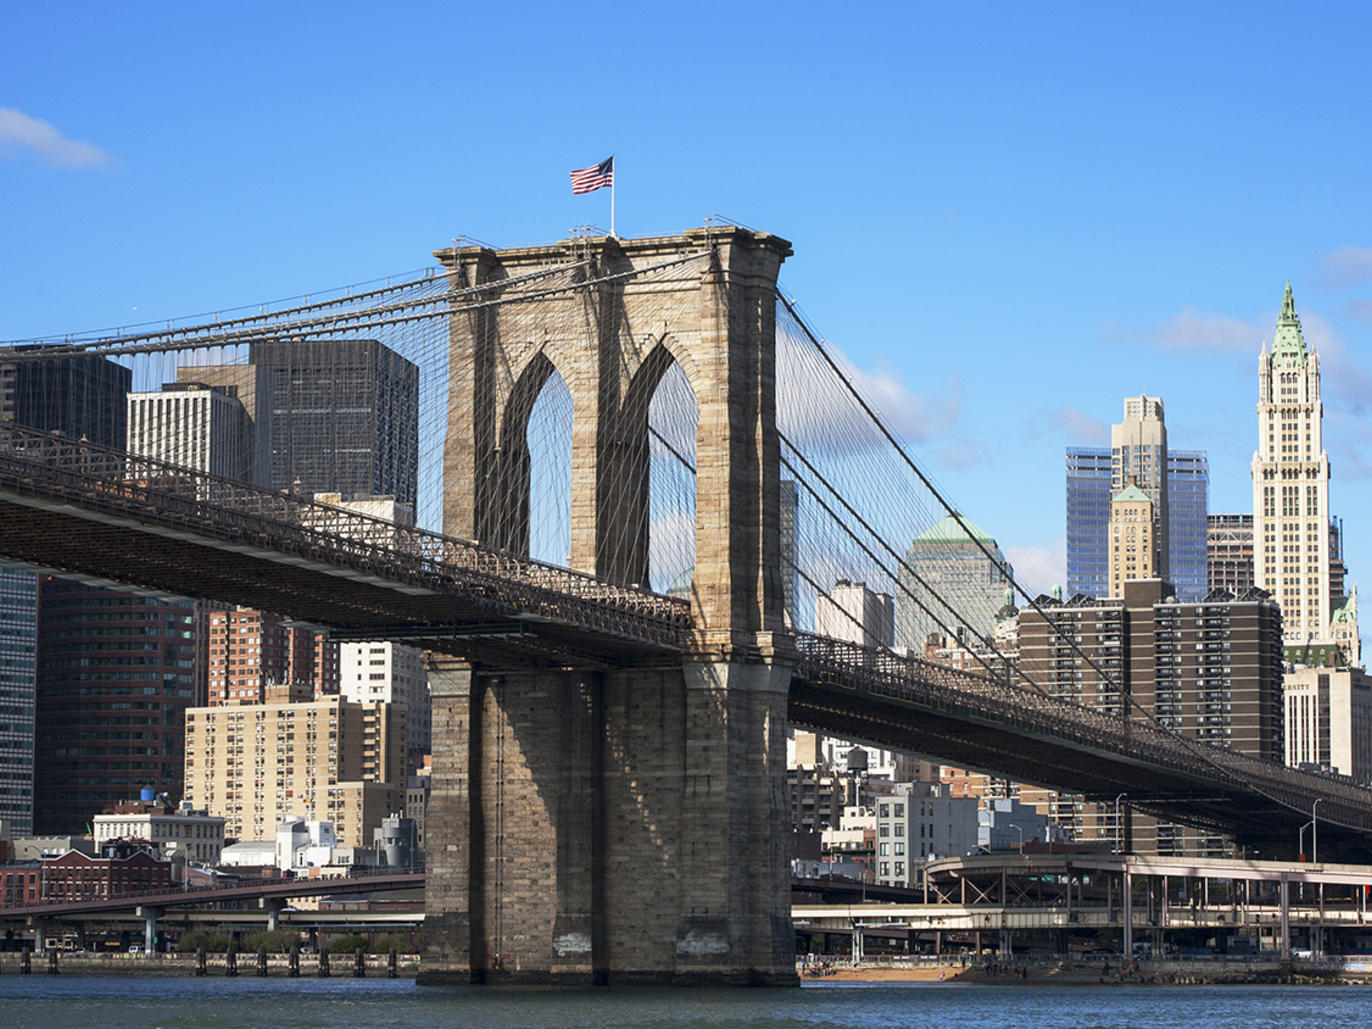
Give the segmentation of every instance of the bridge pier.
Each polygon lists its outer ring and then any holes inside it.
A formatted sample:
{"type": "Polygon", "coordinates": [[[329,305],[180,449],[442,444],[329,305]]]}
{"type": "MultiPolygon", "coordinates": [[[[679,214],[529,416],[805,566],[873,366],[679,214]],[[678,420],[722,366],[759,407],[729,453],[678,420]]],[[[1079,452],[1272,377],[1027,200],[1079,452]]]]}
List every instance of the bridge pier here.
{"type": "Polygon", "coordinates": [[[472,664],[442,664],[433,670],[433,785],[426,820],[427,872],[423,982],[795,983],[784,743],[793,646],[785,623],[781,539],[780,445],[775,426],[775,281],[791,246],[767,233],[712,226],[677,237],[584,240],[501,252],[470,246],[437,252],[455,290],[498,284],[529,273],[569,267],[590,284],[584,295],[557,291],[542,299],[454,314],[449,327],[450,385],[444,471],[444,532],[524,555],[530,548],[527,425],[537,395],[556,370],[572,396],[570,565],[612,583],[649,582],[649,403],[674,362],[685,377],[699,408],[695,460],[696,531],[690,632],[655,657],[640,649],[564,658],[561,667],[521,668],[472,644],[472,664]],[[675,270],[659,280],[632,280],[665,262],[675,270]]]}
{"type": "Polygon", "coordinates": [[[484,676],[460,665],[430,670],[435,723],[435,774],[429,812],[429,840],[423,982],[737,983],[794,982],[794,931],[790,921],[784,796],[784,716],[789,670],[773,665],[700,662],[675,667],[604,672],[523,672],[484,676]]]}
{"type": "Polygon", "coordinates": [[[144,919],[144,955],[150,955],[155,952],[157,919],[164,913],[162,909],[154,907],[138,906],[135,912],[137,916],[144,919]]]}
{"type": "Polygon", "coordinates": [[[279,915],[286,905],[284,898],[274,897],[263,897],[258,900],[259,908],[267,911],[267,932],[275,932],[279,927],[279,915]]]}

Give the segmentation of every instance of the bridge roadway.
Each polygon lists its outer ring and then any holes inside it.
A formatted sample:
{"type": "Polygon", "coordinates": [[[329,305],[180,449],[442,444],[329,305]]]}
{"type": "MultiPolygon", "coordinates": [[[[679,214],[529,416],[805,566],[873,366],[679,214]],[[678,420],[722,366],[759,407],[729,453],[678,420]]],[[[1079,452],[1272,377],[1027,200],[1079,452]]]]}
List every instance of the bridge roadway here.
{"type": "MultiPolygon", "coordinates": [[[[1317,955],[1332,933],[1361,938],[1372,932],[1366,896],[1372,888],[1372,867],[1271,861],[1063,853],[981,855],[928,862],[923,888],[899,888],[828,879],[794,879],[792,918],[798,932],[812,937],[849,938],[860,951],[862,936],[934,941],[937,950],[949,938],[984,941],[994,933],[1003,949],[1024,946],[1025,937],[1069,934],[1105,942],[1111,932],[1121,932],[1128,952],[1134,939],[1148,940],[1160,952],[1163,944],[1238,933],[1260,934],[1275,950],[1289,950],[1294,930],[1305,933],[1317,955]],[[1127,895],[1122,886],[1125,874],[1131,878],[1127,895]]],[[[66,924],[147,926],[150,911],[156,923],[183,926],[286,926],[330,930],[413,930],[424,924],[423,910],[336,911],[284,910],[270,902],[309,896],[345,896],[424,888],[424,872],[390,872],[343,878],[261,880],[229,886],[0,909],[0,924],[25,925],[44,936],[66,924]],[[256,901],[256,908],[222,908],[217,906],[256,901]]]]}
{"type": "MultiPolygon", "coordinates": [[[[327,627],[335,638],[402,640],[470,660],[478,667],[613,667],[678,661],[695,646],[690,608],[685,602],[491,550],[477,542],[399,526],[279,491],[270,491],[89,444],[0,422],[0,559],[88,579],[259,607],[327,627]]],[[[796,724],[1102,799],[1128,791],[1133,809],[1232,833],[1244,844],[1290,847],[1317,798],[1321,847],[1329,853],[1372,854],[1372,793],[1345,781],[1286,768],[1178,737],[1149,723],[1116,719],[1025,687],[816,636],[798,634],[788,716],[796,724]]]]}

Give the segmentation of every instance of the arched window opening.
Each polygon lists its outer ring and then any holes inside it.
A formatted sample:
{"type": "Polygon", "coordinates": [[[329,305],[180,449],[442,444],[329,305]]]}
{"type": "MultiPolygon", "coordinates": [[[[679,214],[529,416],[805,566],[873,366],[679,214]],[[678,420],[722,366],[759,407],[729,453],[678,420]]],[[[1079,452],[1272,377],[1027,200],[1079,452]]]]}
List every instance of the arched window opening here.
{"type": "Polygon", "coordinates": [[[553,369],[530,410],[525,436],[529,458],[529,556],[534,559],[565,567],[570,566],[571,524],[571,449],[573,418],[572,396],[560,373],[553,369]]]}

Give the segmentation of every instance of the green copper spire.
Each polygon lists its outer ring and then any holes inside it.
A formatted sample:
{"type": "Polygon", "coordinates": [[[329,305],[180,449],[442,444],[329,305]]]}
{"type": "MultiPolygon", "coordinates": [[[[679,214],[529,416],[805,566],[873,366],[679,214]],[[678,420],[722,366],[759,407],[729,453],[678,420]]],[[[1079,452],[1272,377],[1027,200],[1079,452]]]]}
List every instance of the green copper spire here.
{"type": "Polygon", "coordinates": [[[1303,361],[1307,353],[1307,348],[1302,333],[1300,320],[1295,309],[1291,285],[1288,280],[1285,289],[1281,312],[1274,337],[1272,352],[1274,357],[1280,354],[1303,361]]]}

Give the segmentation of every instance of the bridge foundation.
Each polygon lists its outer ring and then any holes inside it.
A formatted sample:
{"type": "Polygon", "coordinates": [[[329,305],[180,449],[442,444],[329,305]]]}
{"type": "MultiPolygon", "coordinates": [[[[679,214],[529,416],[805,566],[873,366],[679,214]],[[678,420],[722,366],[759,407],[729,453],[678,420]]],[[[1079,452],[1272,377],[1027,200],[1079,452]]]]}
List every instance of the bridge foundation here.
{"type": "Polygon", "coordinates": [[[434,780],[426,826],[429,839],[423,982],[730,983],[794,983],[794,931],[789,918],[788,839],[784,798],[784,726],[789,669],[767,664],[691,663],[683,666],[598,672],[548,671],[486,675],[458,665],[431,670],[434,713],[434,780]]]}

